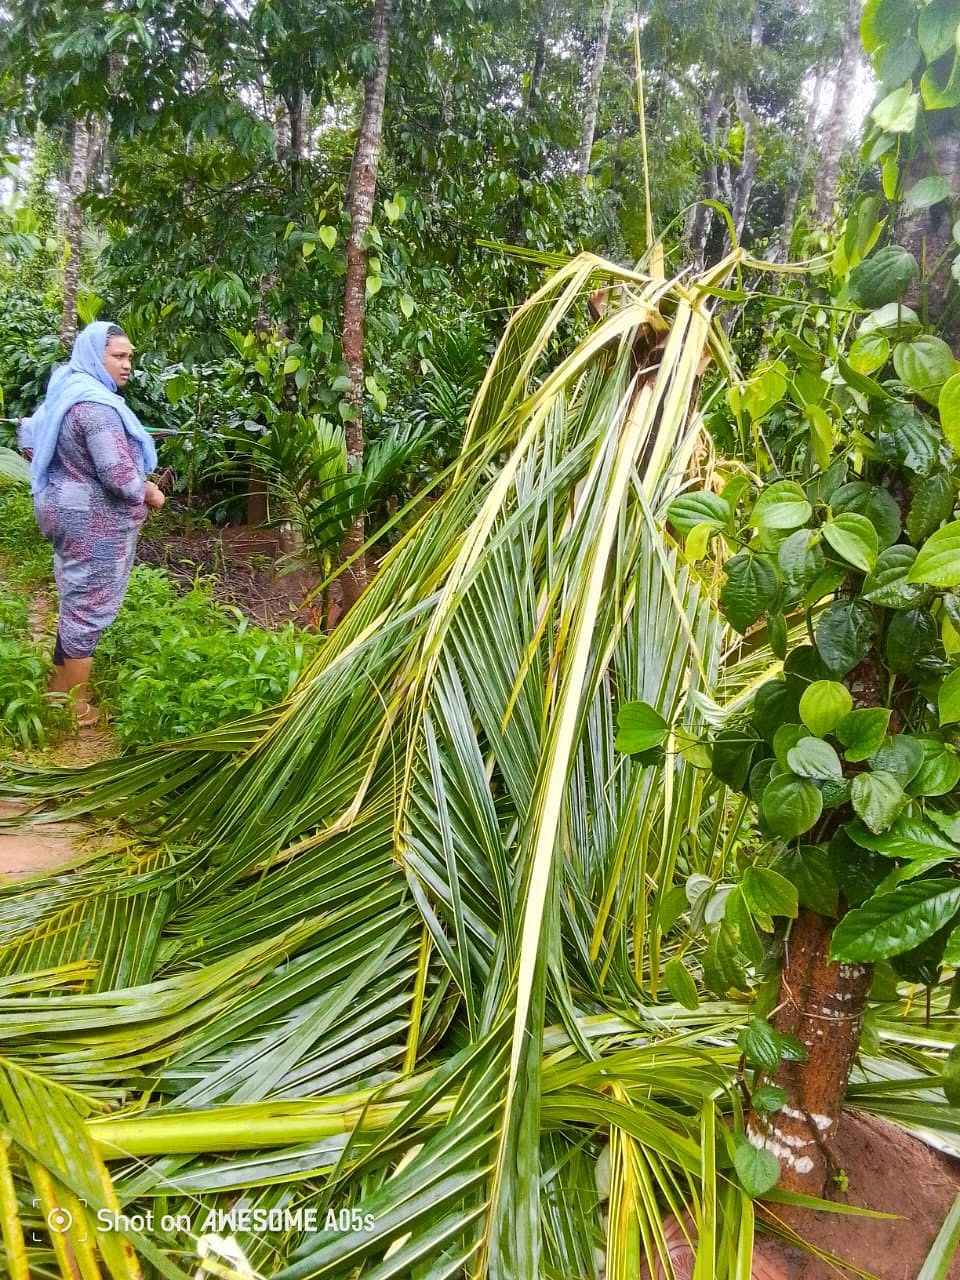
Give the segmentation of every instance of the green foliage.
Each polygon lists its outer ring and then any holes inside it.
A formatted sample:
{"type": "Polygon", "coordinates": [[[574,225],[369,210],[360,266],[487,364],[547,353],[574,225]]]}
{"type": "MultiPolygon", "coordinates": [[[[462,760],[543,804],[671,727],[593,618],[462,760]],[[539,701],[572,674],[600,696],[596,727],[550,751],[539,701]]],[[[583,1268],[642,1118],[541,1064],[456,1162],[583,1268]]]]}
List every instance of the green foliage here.
{"type": "Polygon", "coordinates": [[[65,713],[51,706],[45,697],[49,664],[26,635],[11,634],[2,615],[7,612],[6,602],[0,601],[0,744],[26,751],[45,745],[51,728],[64,727],[66,722],[65,713]]]}
{"type": "Polygon", "coordinates": [[[201,585],[181,596],[170,577],[161,570],[140,566],[134,570],[124,605],[116,622],[105,632],[98,648],[95,675],[97,693],[109,712],[113,729],[121,744],[142,744],[188,737],[278,703],[288,692],[321,642],[289,626],[275,633],[251,626],[236,611],[216,604],[201,585]]]}
{"type": "Polygon", "coordinates": [[[28,606],[25,596],[8,594],[3,588],[6,575],[5,564],[0,560],[0,745],[25,751],[45,746],[49,734],[65,727],[68,719],[67,709],[54,706],[45,697],[49,665],[31,639],[28,606]]]}
{"type": "Polygon", "coordinates": [[[24,590],[49,580],[51,575],[51,550],[42,538],[37,527],[31,496],[27,487],[19,484],[12,485],[0,477],[0,562],[5,580],[24,590]]]}

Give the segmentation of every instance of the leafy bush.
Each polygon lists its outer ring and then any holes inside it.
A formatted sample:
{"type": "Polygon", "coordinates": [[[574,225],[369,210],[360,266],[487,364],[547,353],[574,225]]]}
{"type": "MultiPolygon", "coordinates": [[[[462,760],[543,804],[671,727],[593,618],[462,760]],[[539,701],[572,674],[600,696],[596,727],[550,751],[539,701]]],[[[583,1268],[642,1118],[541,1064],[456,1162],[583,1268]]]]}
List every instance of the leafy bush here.
{"type": "Polygon", "coordinates": [[[134,571],[124,606],[115,624],[105,632],[97,652],[95,679],[98,695],[111,714],[114,731],[123,746],[187,737],[275,704],[291,689],[320,640],[288,626],[275,634],[250,625],[238,611],[217,604],[201,584],[180,597],[171,578],[162,570],[139,565],[134,571]]]}
{"type": "Polygon", "coordinates": [[[31,496],[26,486],[13,484],[0,477],[0,558],[3,562],[4,577],[13,585],[27,587],[48,581],[51,575],[51,549],[41,536],[36,524],[31,496]]]}
{"type": "MultiPolygon", "coordinates": [[[[66,714],[50,706],[45,697],[48,664],[31,641],[9,634],[0,621],[0,744],[12,744],[25,750],[45,745],[49,729],[66,714]]],[[[8,601],[2,601],[0,611],[5,611],[8,601]]]]}
{"type": "Polygon", "coordinates": [[[6,415],[17,416],[32,412],[43,397],[50,371],[66,354],[58,338],[60,320],[56,310],[42,297],[11,280],[5,280],[0,282],[0,386],[6,415]]]}

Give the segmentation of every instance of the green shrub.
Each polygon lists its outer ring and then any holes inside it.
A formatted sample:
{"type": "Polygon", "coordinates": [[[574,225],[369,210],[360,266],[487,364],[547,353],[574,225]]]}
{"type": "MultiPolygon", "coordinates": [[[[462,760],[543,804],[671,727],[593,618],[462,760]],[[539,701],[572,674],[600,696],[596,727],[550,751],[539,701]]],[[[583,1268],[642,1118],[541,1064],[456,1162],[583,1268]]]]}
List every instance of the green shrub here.
{"type": "Polygon", "coordinates": [[[161,570],[139,565],[134,571],[124,605],[116,622],[102,636],[95,664],[96,693],[110,713],[115,734],[122,745],[140,744],[186,737],[270,706],[281,700],[292,687],[320,640],[289,626],[275,633],[249,625],[238,611],[217,604],[200,584],[181,596],[169,576],[161,570]]]}
{"type": "Polygon", "coordinates": [[[11,483],[0,479],[0,558],[3,562],[3,576],[11,585],[27,587],[50,581],[52,554],[49,546],[42,538],[36,524],[31,496],[26,486],[11,483]]]}
{"type": "Polygon", "coordinates": [[[45,746],[50,730],[66,728],[69,714],[66,709],[52,706],[45,698],[48,663],[31,641],[4,630],[3,620],[8,614],[9,600],[0,600],[0,743],[25,750],[45,746]]]}
{"type": "Polygon", "coordinates": [[[0,593],[0,638],[9,640],[14,639],[20,640],[29,638],[29,612],[27,602],[23,599],[0,593]]]}

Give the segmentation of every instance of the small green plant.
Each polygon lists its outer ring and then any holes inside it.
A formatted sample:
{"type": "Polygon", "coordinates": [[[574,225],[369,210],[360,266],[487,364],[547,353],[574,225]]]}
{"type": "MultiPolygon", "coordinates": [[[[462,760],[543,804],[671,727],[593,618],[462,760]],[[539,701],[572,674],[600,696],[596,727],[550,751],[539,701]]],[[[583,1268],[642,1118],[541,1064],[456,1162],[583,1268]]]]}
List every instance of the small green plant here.
{"type": "Polygon", "coordinates": [[[0,558],[3,562],[4,578],[15,587],[27,588],[49,581],[51,574],[51,551],[37,528],[31,497],[27,487],[0,478],[0,558]]]}
{"type": "Polygon", "coordinates": [[[115,624],[103,636],[94,666],[97,694],[110,713],[115,734],[124,746],[188,737],[274,704],[289,692],[320,640],[289,626],[275,633],[251,626],[239,611],[217,604],[201,584],[181,596],[165,571],[139,565],[134,571],[125,603],[115,624]]]}
{"type": "Polygon", "coordinates": [[[5,629],[2,616],[9,601],[0,601],[0,746],[25,751],[45,746],[52,731],[66,729],[68,722],[68,709],[53,706],[46,700],[47,661],[30,641],[5,629]]]}

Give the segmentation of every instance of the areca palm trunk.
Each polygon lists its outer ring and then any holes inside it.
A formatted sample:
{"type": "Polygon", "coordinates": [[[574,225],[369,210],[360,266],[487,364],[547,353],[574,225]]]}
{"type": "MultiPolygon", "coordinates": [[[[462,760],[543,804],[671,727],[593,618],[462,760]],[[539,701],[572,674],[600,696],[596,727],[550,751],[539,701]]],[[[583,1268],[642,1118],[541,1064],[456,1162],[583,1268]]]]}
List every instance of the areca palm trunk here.
{"type": "MultiPolygon", "coordinates": [[[[367,258],[365,235],[371,224],[378,172],[390,54],[390,28],[393,0],[375,0],[371,29],[371,41],[375,54],[375,63],[367,77],[358,136],[353,158],[347,200],[350,222],[350,233],[347,245],[343,316],[342,347],[350,385],[346,398],[351,410],[345,429],[348,470],[355,473],[362,468],[364,446],[363,423],[365,298],[367,258]]],[[[341,548],[341,559],[350,562],[341,579],[344,608],[350,608],[366,587],[366,565],[359,553],[364,541],[364,518],[361,512],[350,527],[341,548]]]]}
{"type": "Polygon", "coordinates": [[[83,215],[81,199],[87,189],[92,165],[98,142],[98,131],[96,123],[81,116],[74,118],[71,151],[71,165],[68,183],[68,198],[65,212],[64,233],[67,250],[64,274],[60,337],[64,346],[71,346],[77,330],[77,303],[79,290],[82,249],[83,215]]]}

